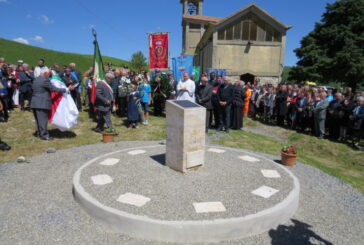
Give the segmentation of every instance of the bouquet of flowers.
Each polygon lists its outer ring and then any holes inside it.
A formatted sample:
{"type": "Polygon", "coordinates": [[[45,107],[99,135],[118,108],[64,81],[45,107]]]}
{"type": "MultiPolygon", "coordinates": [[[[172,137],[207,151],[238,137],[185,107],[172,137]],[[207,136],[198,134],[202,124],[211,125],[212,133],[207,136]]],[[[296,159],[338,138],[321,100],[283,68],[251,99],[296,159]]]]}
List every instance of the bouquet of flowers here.
{"type": "Polygon", "coordinates": [[[295,146],[284,146],[281,151],[284,153],[289,154],[297,154],[297,147],[295,146]]]}

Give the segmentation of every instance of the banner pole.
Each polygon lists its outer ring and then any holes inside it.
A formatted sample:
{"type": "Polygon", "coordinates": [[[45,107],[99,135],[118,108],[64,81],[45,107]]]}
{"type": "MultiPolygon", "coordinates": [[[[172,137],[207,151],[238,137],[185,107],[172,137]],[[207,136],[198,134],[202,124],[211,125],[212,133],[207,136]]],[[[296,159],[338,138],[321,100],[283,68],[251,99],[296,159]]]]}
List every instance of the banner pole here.
{"type": "Polygon", "coordinates": [[[170,32],[167,32],[168,36],[168,71],[170,71],[170,44],[169,46],[170,38],[170,32]]]}
{"type": "Polygon", "coordinates": [[[150,56],[150,49],[151,37],[151,33],[148,32],[147,34],[148,36],[148,62],[149,72],[151,69],[151,64],[150,61],[151,63],[150,56]]]}

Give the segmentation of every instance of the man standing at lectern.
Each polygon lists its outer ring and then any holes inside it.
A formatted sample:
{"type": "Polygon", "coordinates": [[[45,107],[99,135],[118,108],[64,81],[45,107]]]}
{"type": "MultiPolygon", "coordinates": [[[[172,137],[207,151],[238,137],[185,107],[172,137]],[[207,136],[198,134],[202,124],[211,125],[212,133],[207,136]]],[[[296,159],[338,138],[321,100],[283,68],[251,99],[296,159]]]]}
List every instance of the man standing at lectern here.
{"type": "Polygon", "coordinates": [[[177,86],[177,100],[188,100],[194,102],[195,102],[195,82],[190,79],[189,78],[189,74],[188,72],[184,72],[182,81],[179,82],[177,86]]]}

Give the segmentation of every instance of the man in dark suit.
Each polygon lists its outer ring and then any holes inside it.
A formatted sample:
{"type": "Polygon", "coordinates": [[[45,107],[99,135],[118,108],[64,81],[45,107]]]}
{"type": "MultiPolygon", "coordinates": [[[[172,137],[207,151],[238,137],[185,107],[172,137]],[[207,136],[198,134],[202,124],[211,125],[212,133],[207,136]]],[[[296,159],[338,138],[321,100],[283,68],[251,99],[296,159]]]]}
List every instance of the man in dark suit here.
{"type": "Polygon", "coordinates": [[[325,123],[327,111],[328,105],[329,107],[329,103],[326,99],[327,95],[326,92],[321,92],[319,96],[320,98],[315,105],[313,113],[314,113],[314,119],[316,136],[320,139],[324,139],[323,138],[325,134],[325,123]]]}
{"type": "MultiPolygon", "coordinates": [[[[64,82],[65,82],[66,86],[73,85],[77,87],[79,83],[71,73],[71,69],[70,68],[66,68],[64,72],[62,77],[61,77],[64,82]]],[[[79,95],[77,91],[77,88],[71,92],[71,96],[73,99],[79,111],[80,111],[80,108],[78,103],[78,99],[79,95]]]]}
{"type": "Polygon", "coordinates": [[[214,85],[216,82],[216,74],[217,73],[214,72],[210,73],[210,80],[208,81],[209,85],[214,86],[214,85]]]}
{"type": "Polygon", "coordinates": [[[284,120],[286,116],[288,111],[287,102],[288,94],[286,85],[281,85],[280,89],[275,98],[276,102],[277,123],[278,126],[284,126],[284,120]]]}
{"type": "Polygon", "coordinates": [[[100,133],[104,130],[104,125],[106,122],[107,128],[112,129],[113,129],[113,126],[111,120],[111,115],[112,103],[114,99],[113,96],[113,90],[110,84],[111,84],[114,78],[114,74],[110,72],[105,75],[105,80],[107,81],[102,81],[102,80],[97,82],[96,91],[96,98],[95,105],[97,109],[98,113],[98,122],[96,127],[93,131],[100,133]]]}
{"type": "Polygon", "coordinates": [[[326,123],[328,128],[329,134],[329,135],[333,140],[337,140],[339,138],[340,130],[339,117],[339,113],[343,100],[342,102],[342,97],[341,93],[336,93],[335,95],[335,99],[330,102],[329,103],[326,123]]]}
{"type": "Polygon", "coordinates": [[[220,121],[219,114],[219,107],[220,109],[218,98],[218,92],[223,80],[221,75],[219,75],[216,80],[211,86],[213,87],[212,92],[212,98],[211,98],[213,109],[213,119],[211,115],[209,120],[210,122],[211,125],[212,123],[212,118],[214,121],[214,127],[217,129],[219,125],[220,121]]]}
{"type": "Polygon", "coordinates": [[[113,80],[110,85],[111,85],[111,86],[113,90],[113,96],[115,103],[116,104],[117,104],[118,98],[118,89],[121,79],[121,71],[118,69],[116,69],[114,73],[114,77],[115,76],[113,80]]]}
{"type": "Polygon", "coordinates": [[[231,125],[231,108],[232,104],[231,104],[233,96],[233,91],[234,87],[231,83],[231,79],[227,77],[224,77],[224,82],[220,87],[218,91],[219,111],[220,125],[219,123],[218,131],[222,131],[223,127],[225,129],[226,133],[228,133],[231,125]]]}
{"type": "Polygon", "coordinates": [[[357,99],[357,106],[354,108],[353,113],[350,117],[350,123],[352,131],[352,137],[353,145],[357,147],[359,147],[359,143],[362,136],[363,131],[364,127],[364,97],[360,96],[357,99]]]}
{"type": "Polygon", "coordinates": [[[18,71],[20,83],[20,90],[19,101],[22,110],[25,110],[24,104],[26,99],[27,100],[30,102],[32,94],[32,82],[34,78],[34,76],[29,70],[28,64],[23,64],[23,65],[18,67],[19,71],[18,71]]]}
{"type": "Polygon", "coordinates": [[[196,94],[196,99],[197,103],[205,107],[206,109],[206,132],[208,132],[208,128],[210,127],[209,122],[210,116],[213,110],[212,101],[211,102],[212,92],[212,87],[213,86],[209,85],[207,77],[202,77],[201,80],[201,84],[198,88],[196,94]]]}
{"type": "Polygon", "coordinates": [[[231,128],[234,130],[242,130],[243,124],[243,113],[244,101],[246,97],[244,85],[244,82],[240,81],[241,80],[236,80],[234,84],[234,86],[232,98],[232,119],[231,128]]]}
{"type": "Polygon", "coordinates": [[[53,86],[48,78],[50,77],[51,71],[47,69],[40,70],[40,76],[37,77],[33,82],[32,88],[33,92],[30,106],[33,110],[37,128],[37,135],[40,139],[45,140],[51,140],[47,129],[48,119],[48,114],[51,108],[51,97],[50,93],[51,91],[64,93],[68,91],[74,89],[73,85],[69,86],[68,89],[60,88],[53,86]]]}
{"type": "Polygon", "coordinates": [[[70,63],[69,67],[70,69],[70,73],[77,85],[75,90],[71,93],[74,93],[76,98],[75,102],[78,109],[80,112],[82,109],[81,97],[82,87],[81,83],[82,81],[82,76],[80,72],[76,68],[76,64],[74,63],[70,63]]]}
{"type": "Polygon", "coordinates": [[[304,132],[305,129],[307,125],[306,125],[305,121],[306,121],[308,116],[307,113],[307,108],[309,104],[308,98],[306,97],[304,92],[302,90],[300,93],[299,91],[298,97],[295,104],[296,114],[296,116],[294,124],[297,130],[304,132]]]}

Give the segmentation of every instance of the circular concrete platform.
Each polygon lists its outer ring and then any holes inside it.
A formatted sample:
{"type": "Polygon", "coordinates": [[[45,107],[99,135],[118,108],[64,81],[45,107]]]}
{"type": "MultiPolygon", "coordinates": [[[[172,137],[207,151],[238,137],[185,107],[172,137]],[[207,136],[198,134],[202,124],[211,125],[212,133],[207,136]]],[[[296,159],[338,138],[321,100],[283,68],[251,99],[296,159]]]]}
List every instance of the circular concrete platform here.
{"type": "Polygon", "coordinates": [[[260,155],[243,150],[216,146],[206,146],[206,162],[202,169],[184,174],[175,171],[164,165],[165,153],[165,145],[153,145],[115,151],[88,161],[75,174],[73,180],[73,189],[75,198],[89,214],[115,231],[121,232],[134,237],[150,240],[173,242],[214,242],[242,238],[264,232],[288,221],[293,215],[297,209],[299,200],[299,183],[296,177],[286,168],[260,155]]]}

